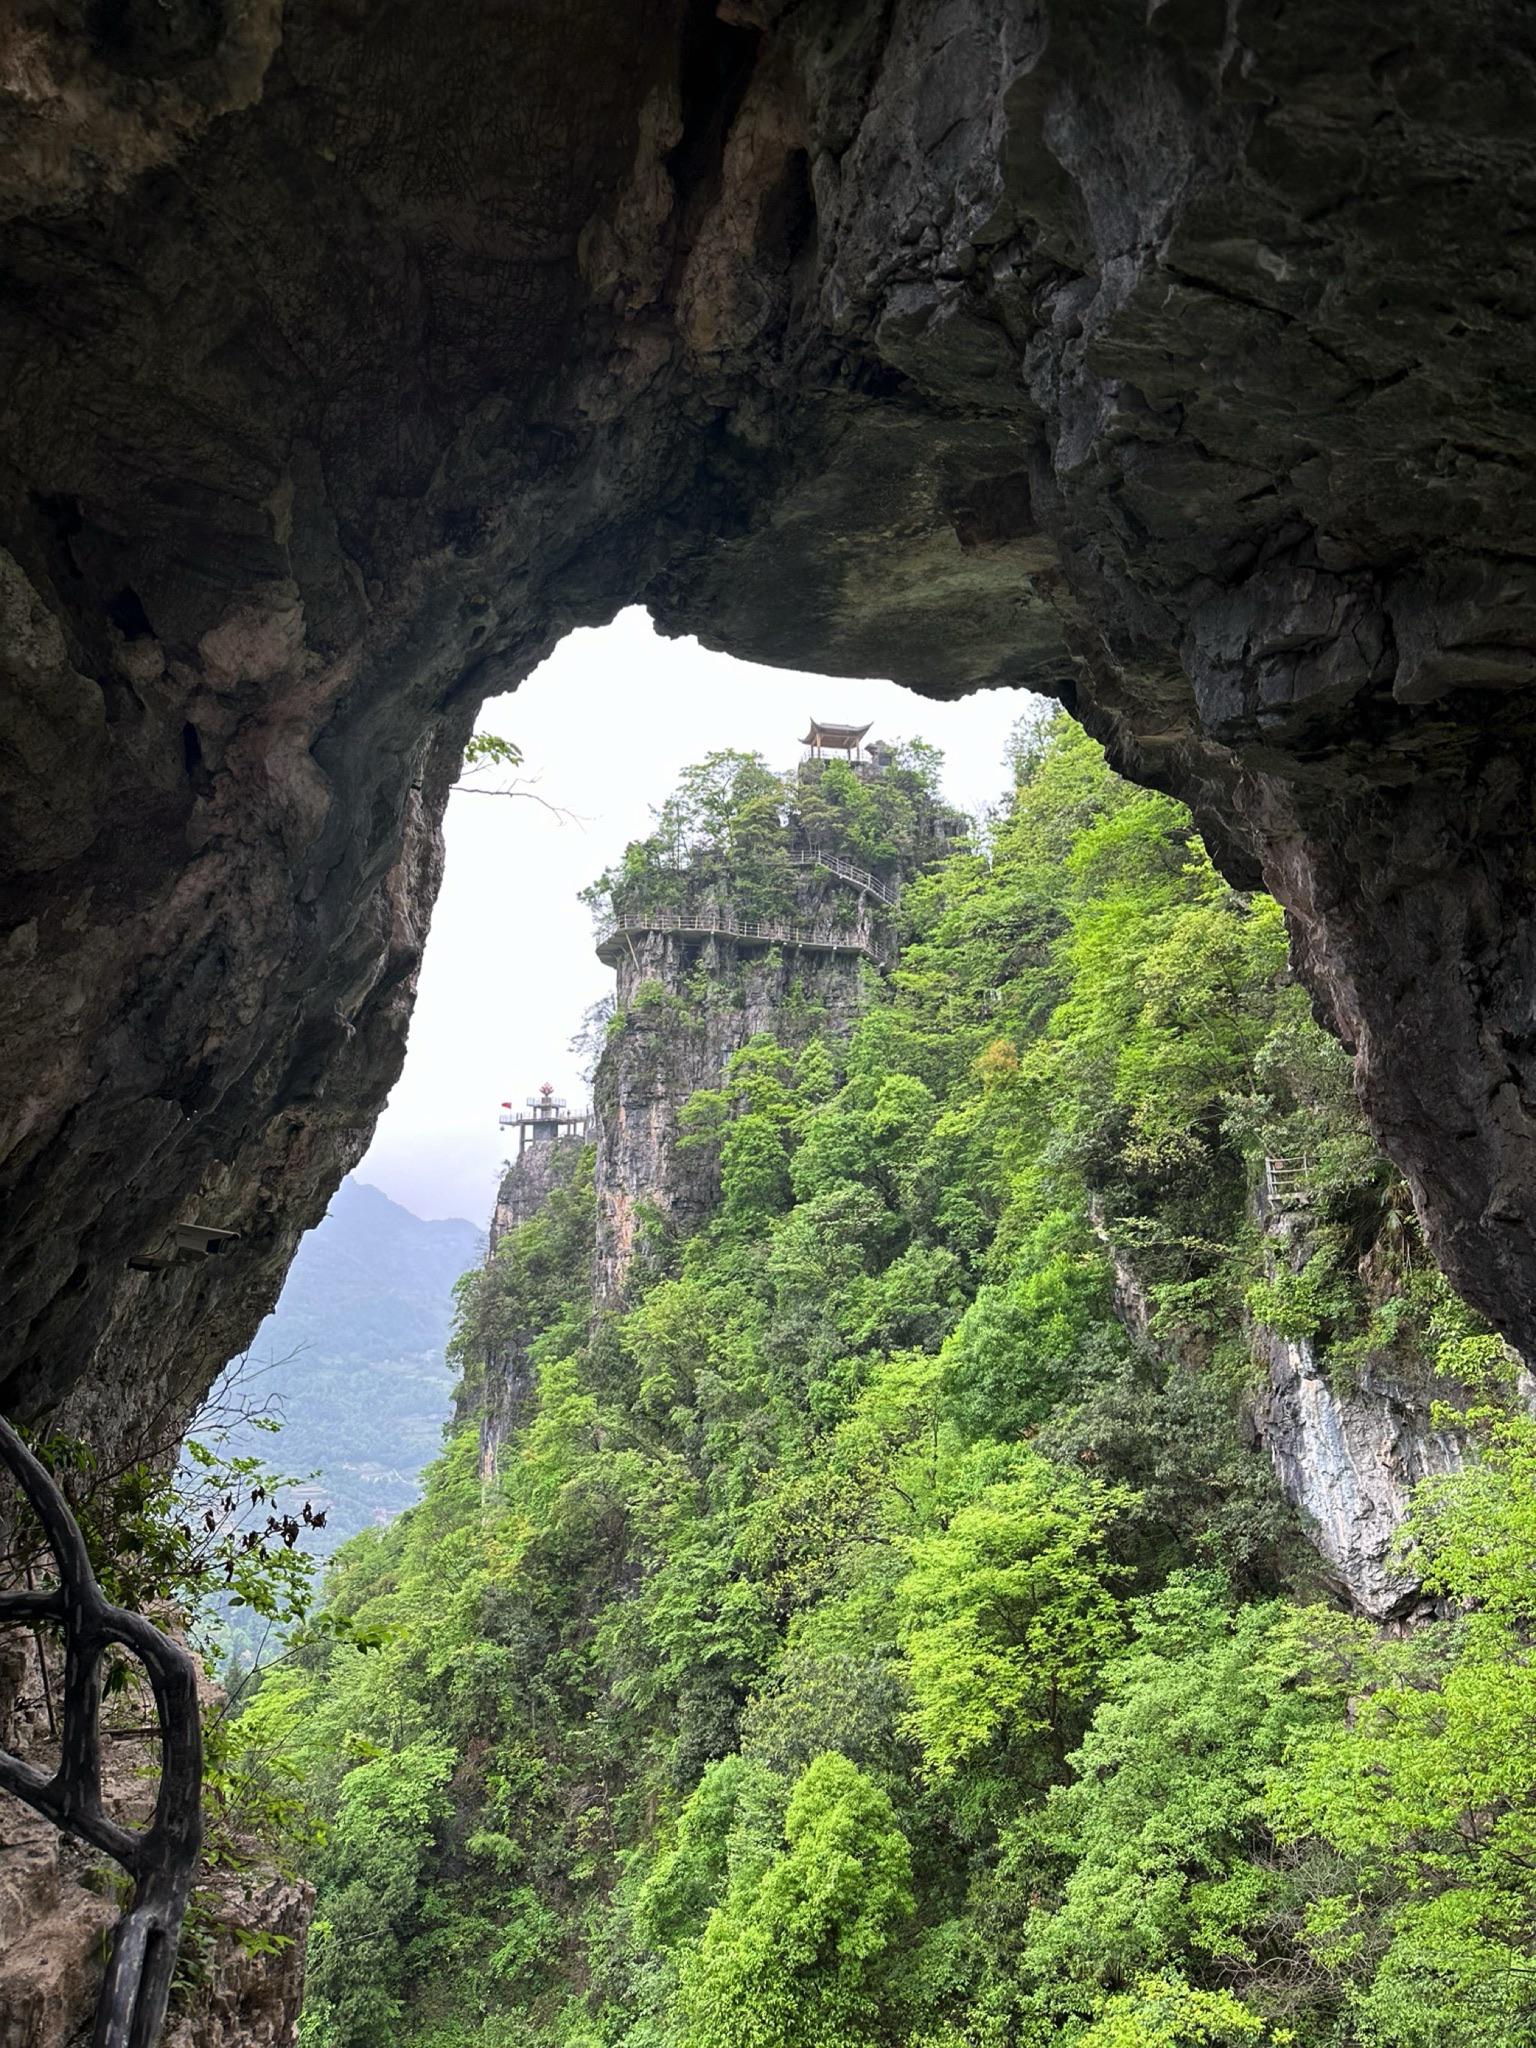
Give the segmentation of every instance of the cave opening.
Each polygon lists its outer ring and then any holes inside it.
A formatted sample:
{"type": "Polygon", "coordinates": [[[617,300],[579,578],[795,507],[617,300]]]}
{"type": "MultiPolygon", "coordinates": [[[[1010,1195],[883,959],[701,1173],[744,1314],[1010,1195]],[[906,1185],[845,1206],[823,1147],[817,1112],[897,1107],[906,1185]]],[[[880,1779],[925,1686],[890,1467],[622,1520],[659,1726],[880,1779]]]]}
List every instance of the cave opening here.
{"type": "MultiPolygon", "coordinates": [[[[431,947],[443,847],[509,809],[452,792],[480,697],[516,687],[567,637],[640,602],[664,631],[794,675],[891,676],[943,701],[1030,685],[1069,708],[1131,784],[1184,802],[1213,858],[1212,901],[1264,887],[1287,915],[1291,968],[1337,1045],[1299,1033],[1348,1119],[1345,1045],[1378,1161],[1353,1236],[1340,1212],[1340,1287],[1298,1301],[1284,1251],[1251,1285],[1276,1337],[1262,1371],[1290,1444],[1320,1415],[1365,1461],[1428,1473],[1452,1454],[1430,1434],[1399,1442],[1316,1366],[1366,1334],[1345,1324],[1393,1261],[1437,1262],[1487,1323],[1463,1357],[1536,1356],[1536,697],[1533,39],[1522,6],[1201,5],[737,0],[421,9],[359,0],[86,0],[0,29],[0,1200],[0,1408],[111,1447],[150,1422],[168,1444],[220,1362],[244,1345],[392,1093],[377,1160],[408,1109],[435,1014],[456,1008],[488,1048],[526,981],[565,973],[541,918],[559,863],[486,844],[494,900],[457,911],[454,850],[431,947]],[[435,963],[458,919],[503,983],[439,1001],[435,963]],[[183,1259],[178,1232],[226,1250],[183,1259]]],[[[511,1076],[506,1041],[456,1076],[488,1112],[566,1056],[531,1044],[511,1076]]],[[[1287,1176],[1324,1156],[1283,1132],[1254,1180],[1299,1231],[1287,1176]]],[[[1353,1450],[1290,1458],[1291,1493],[1360,1468],[1353,1450]]],[[[1361,1565],[1326,1497],[1313,1495],[1338,1585],[1361,1565]]],[[[975,1029],[1005,1001],[1020,950],[988,965],[975,1029]]],[[[1109,1277],[1128,1322],[1155,1323],[1132,1264],[1109,1277]]],[[[1233,2020],[1225,1984],[1192,1990],[1197,2030],[1233,2020]]],[[[1157,1131],[1139,1133],[1129,1181],[1168,1160],[1157,1131]]],[[[856,709],[823,682],[794,716],[856,709]]],[[[1375,1612],[1393,1611],[1397,1584],[1373,1552],[1375,1612]]],[[[645,1255],[646,1216],[624,1213],[614,1237],[645,1255]]],[[[1518,2038],[1531,2016],[1503,2011],[1487,2038],[1518,2038]]],[[[585,758],[624,743],[611,715],[585,758]]],[[[659,1033],[670,991],[644,990],[659,1033]]]]}
{"type": "Polygon", "coordinates": [[[589,918],[577,894],[653,826],[653,811],[687,765],[718,749],[758,752],[775,772],[794,764],[808,707],[854,705],[882,740],[922,735],[947,754],[946,787],[960,809],[980,816],[1001,800],[1009,736],[1018,720],[1049,708],[1030,692],[1002,690],[943,705],[889,683],[808,676],[759,667],[657,635],[643,612],[632,608],[604,628],[573,632],[514,694],[489,701],[477,728],[516,743],[525,758],[513,771],[495,767],[473,774],[447,807],[445,868],[401,1074],[357,1174],[421,1215],[482,1217],[498,1170],[494,1104],[550,1076],[574,1102],[588,1086],[567,1043],[611,978],[593,954],[589,918]],[[495,801],[490,790],[515,785],[523,792],[495,801]],[[508,876],[536,877],[512,893],[508,876]]]}

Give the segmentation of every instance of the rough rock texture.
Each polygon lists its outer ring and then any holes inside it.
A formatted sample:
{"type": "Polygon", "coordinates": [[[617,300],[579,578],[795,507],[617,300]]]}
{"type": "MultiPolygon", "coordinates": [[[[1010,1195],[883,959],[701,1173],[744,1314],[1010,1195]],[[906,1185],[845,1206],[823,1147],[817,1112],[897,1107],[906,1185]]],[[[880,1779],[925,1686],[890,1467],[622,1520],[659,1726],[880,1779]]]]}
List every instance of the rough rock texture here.
{"type": "Polygon", "coordinates": [[[829,1037],[845,1034],[866,1002],[866,963],[857,953],[807,953],[716,938],[692,944],[674,935],[653,931],[626,948],[618,969],[618,1014],[625,1019],[598,1063],[595,1091],[598,1137],[596,1167],[597,1221],[595,1292],[600,1303],[620,1300],[632,1261],[642,1244],[648,1220],[686,1236],[703,1222],[719,1190],[713,1153],[678,1149],[680,1108],[697,1089],[719,1087],[730,1056],[758,1033],[771,1032],[786,1046],[797,1043],[797,1021],[810,1020],[829,1037]]]}
{"type": "Polygon", "coordinates": [[[1359,1612],[1380,1621],[1406,1613],[1423,1597],[1418,1581],[1392,1569],[1392,1544],[1407,1512],[1413,1485],[1426,1476],[1458,1470],[1464,1459],[1464,1442],[1455,1432],[1433,1428],[1422,1393],[1385,1370],[1367,1371],[1348,1392],[1336,1392],[1316,1363],[1310,1346],[1257,1331],[1254,1340],[1269,1366],[1269,1384],[1256,1405],[1256,1425],[1286,1497],[1301,1512],[1311,1540],[1333,1582],[1359,1612]]]}
{"type": "Polygon", "coordinates": [[[7,682],[0,710],[0,1167],[1,1402],[32,1412],[90,1377],[74,1411],[100,1434],[126,1400],[182,1400],[255,1327],[296,1239],[359,1150],[394,1072],[438,867],[437,816],[477,699],[522,677],[563,630],[643,597],[664,625],[769,662],[893,676],[938,694],[1018,681],[1061,694],[1131,773],[1188,797],[1229,873],[1270,884],[1289,909],[1303,972],[1358,1057],[1363,1098],[1451,1273],[1524,1349],[1536,1351],[1536,948],[1531,845],[1536,548],[1529,475],[1536,396],[1536,19],[1514,0],[721,0],[536,0],[511,12],[458,0],[428,10],[367,0],[133,0],[105,9],[48,2],[0,23],[0,630],[7,682]],[[189,1216],[243,1233],[216,1268],[130,1276],[125,1260],[189,1216]]]}
{"type": "Polygon", "coordinates": [[[506,1168],[499,1187],[487,1236],[486,1260],[494,1257],[499,1240],[525,1222],[542,1206],[555,1187],[567,1183],[587,1138],[585,1129],[555,1129],[546,1134],[535,1131],[506,1168]]]}
{"type": "MultiPolygon", "coordinates": [[[[1424,1364],[1383,1346],[1341,1377],[1330,1374],[1308,1340],[1290,1340],[1256,1322],[1247,1331],[1252,1354],[1267,1376],[1252,1405],[1252,1421],[1286,1497],[1302,1516],[1307,1533],[1335,1588],[1360,1612],[1380,1622],[1408,1617],[1425,1597],[1417,1580],[1393,1568],[1393,1549],[1418,1480],[1458,1470],[1466,1459],[1466,1437],[1436,1424],[1435,1409],[1464,1410],[1477,1405],[1474,1390],[1431,1374],[1424,1364]]],[[[1308,1205],[1277,1198],[1267,1175],[1253,1195],[1251,1209],[1271,1272],[1280,1265],[1299,1272],[1316,1247],[1308,1205]]],[[[1404,1283],[1373,1245],[1360,1259],[1359,1277],[1368,1296],[1391,1296],[1404,1283]]]]}
{"type": "MultiPolygon", "coordinates": [[[[614,934],[600,948],[616,975],[614,1020],[595,1074],[596,1192],[595,1300],[604,1305],[619,1301],[649,1225],[686,1236],[702,1224],[718,1195],[718,1159],[713,1149],[682,1146],[681,1110],[695,1090],[720,1087],[732,1055],[764,1032],[792,1051],[815,1035],[836,1039],[847,1033],[868,1001],[871,983],[895,955],[888,909],[907,879],[950,849],[966,822],[956,813],[925,798],[913,816],[912,836],[902,861],[887,860],[875,896],[849,875],[870,879],[827,824],[818,825],[820,854],[845,863],[843,874],[821,865],[794,867],[784,912],[767,922],[799,943],[778,943],[732,934],[742,912],[723,883],[717,895],[686,887],[667,913],[687,910],[694,934],[647,926],[614,934]]],[[[785,783],[784,852],[812,853],[802,793],[823,768],[810,758],[785,783]]],[[[646,883],[615,891],[613,908],[645,915],[646,883]]],[[[882,770],[867,764],[860,773],[877,779],[882,770]]]]}
{"type": "Polygon", "coordinates": [[[305,1941],[313,1915],[314,1892],[308,1884],[257,1872],[244,1877],[225,1876],[211,1889],[206,1937],[210,1947],[200,1981],[167,2025],[162,2048],[291,2048],[297,2040],[305,1977],[305,1941]],[[278,1944],[275,1950],[256,1950],[236,1938],[241,1929],[266,1937],[278,1944]]]}
{"type": "MultiPolygon", "coordinates": [[[[1307,1340],[1288,1340],[1255,1320],[1246,1329],[1247,1348],[1262,1377],[1244,1401],[1245,1433],[1272,1464],[1281,1492],[1298,1514],[1330,1588],[1372,1621],[1407,1623],[1430,1605],[1418,1580],[1394,1568],[1393,1548],[1419,1479],[1460,1470],[1467,1453],[1463,1434],[1436,1424],[1436,1404],[1452,1409],[1474,1405],[1473,1389],[1426,1375],[1426,1369],[1383,1347],[1347,1380],[1335,1385],[1307,1340]]],[[[1136,1268],[1134,1251],[1115,1244],[1095,1202],[1090,1223],[1110,1262],[1111,1299],[1115,1316],[1138,1345],[1158,1352],[1152,1296],[1136,1268]]],[[[1260,1184],[1250,1208],[1272,1266],[1284,1262],[1299,1270],[1311,1250],[1306,1210],[1277,1204],[1260,1184]]],[[[1536,1379],[1520,1374],[1519,1396],[1536,1413],[1536,1379]]],[[[1397,1283],[1377,1272],[1374,1282],[1384,1295],[1395,1291],[1397,1283]]]]}
{"type": "MultiPolygon", "coordinates": [[[[0,1800],[0,1844],[5,1850],[0,1878],[0,2048],[86,2048],[91,2036],[103,1959],[120,1907],[102,1870],[87,1867],[52,1827],[7,1800],[0,1800]]],[[[302,2001],[305,1939],[314,1900],[309,1887],[273,1878],[238,1888],[226,1877],[207,1902],[211,1916],[200,1933],[207,1946],[195,1989],[176,2000],[161,2048],[292,2048],[302,2001]],[[236,1929],[267,1936],[284,1946],[256,1954],[236,1939],[236,1929]]]]}
{"type": "MultiPolygon", "coordinates": [[[[487,1485],[494,1478],[500,1449],[522,1422],[535,1384],[528,1354],[533,1332],[515,1330],[461,1383],[455,1402],[455,1425],[474,1415],[479,1423],[481,1478],[487,1485]]],[[[500,1184],[487,1236],[486,1262],[493,1261],[500,1238],[530,1219],[557,1188],[570,1182],[588,1142],[585,1132],[553,1130],[543,1134],[535,1132],[508,1165],[500,1184]]]]}

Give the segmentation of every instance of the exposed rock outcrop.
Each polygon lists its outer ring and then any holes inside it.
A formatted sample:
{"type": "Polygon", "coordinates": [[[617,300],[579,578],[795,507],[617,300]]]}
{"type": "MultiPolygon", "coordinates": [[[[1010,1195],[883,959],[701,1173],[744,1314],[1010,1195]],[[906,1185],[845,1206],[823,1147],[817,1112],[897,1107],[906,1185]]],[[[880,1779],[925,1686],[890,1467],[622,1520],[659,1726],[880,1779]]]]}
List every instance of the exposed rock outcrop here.
{"type": "Polygon", "coordinates": [[[620,1026],[606,1050],[596,1076],[598,1222],[596,1288],[599,1301],[618,1301],[648,1219],[684,1236],[703,1222],[718,1191],[716,1162],[710,1152],[679,1150],[679,1111],[696,1089],[719,1087],[731,1055],[758,1032],[773,1032],[784,1044],[796,1043],[797,1010],[830,1036],[846,1033],[865,1003],[864,956],[853,951],[810,953],[719,938],[693,944],[667,933],[650,933],[625,948],[618,972],[620,1026]]]}
{"type": "MultiPolygon", "coordinates": [[[[543,1124],[525,1125],[518,1155],[508,1163],[499,1187],[487,1239],[486,1262],[494,1261],[500,1240],[536,1215],[556,1189],[571,1184],[589,1141],[585,1115],[560,1122],[550,1116],[543,1124]]],[[[487,1484],[494,1478],[499,1451],[524,1419],[536,1384],[528,1352],[534,1332],[525,1328],[511,1328],[461,1380],[455,1403],[455,1425],[474,1417],[479,1423],[481,1480],[487,1484]]]]}
{"type": "Polygon", "coordinates": [[[1422,1598],[1418,1582],[1394,1567],[1392,1546],[1405,1517],[1413,1487],[1422,1478],[1459,1469],[1465,1454],[1464,1442],[1454,1431],[1434,1427],[1424,1395],[1383,1370],[1370,1371],[1344,1393],[1332,1387],[1306,1342],[1287,1340],[1259,1329],[1254,1342],[1268,1365],[1269,1380],[1256,1405],[1257,1426],[1285,1495],[1300,1512],[1327,1574],[1357,1610],[1375,1620],[1393,1619],[1422,1598]]]}
{"type": "MultiPolygon", "coordinates": [[[[1245,1428],[1271,1464],[1285,1499],[1296,1509],[1327,1584],[1358,1612],[1377,1622],[1396,1621],[1413,1613],[1425,1600],[1420,1582],[1397,1567],[1396,1544],[1419,1480],[1460,1470],[1467,1456],[1467,1437],[1436,1419],[1437,1402],[1449,1411],[1472,1405],[1471,1389],[1431,1376],[1420,1361],[1411,1362],[1384,1346],[1336,1378],[1324,1368],[1311,1341],[1284,1335],[1250,1317],[1243,1336],[1257,1376],[1244,1398],[1245,1428]]],[[[1109,1262],[1111,1303],[1117,1319],[1136,1343],[1178,1365],[1154,1337],[1154,1301],[1136,1267],[1135,1253],[1116,1243],[1104,1220],[1102,1204],[1090,1201],[1090,1222],[1109,1262]]],[[[1250,1200],[1269,1263],[1303,1267],[1312,1249],[1306,1210],[1277,1200],[1269,1172],[1250,1200]]],[[[1373,1281],[1384,1298],[1397,1292],[1402,1280],[1377,1272],[1373,1281]]],[[[1535,1389],[1522,1374],[1521,1397],[1530,1407],[1535,1389]]]]}
{"type": "Polygon", "coordinates": [[[1533,934],[1533,451],[1536,24],[1519,4],[1091,0],[748,0],[411,9],[311,0],[263,6],[80,9],[60,1],[0,30],[0,134],[7,138],[0,347],[0,804],[7,875],[0,935],[0,1300],[9,1337],[0,1403],[35,1412],[83,1383],[75,1418],[100,1434],[128,1401],[183,1403],[248,1335],[392,1083],[438,867],[437,817],[477,700],[520,679],[565,630],[642,597],[667,629],[799,668],[888,674],[937,694],[1020,681],[1062,695],[1133,775],[1186,796],[1230,874],[1268,883],[1289,909],[1302,970],[1357,1057],[1364,1101],[1454,1279],[1520,1346],[1536,1350],[1536,941],[1533,934]],[[138,1276],[126,1262],[175,1220],[241,1232],[216,1268],[138,1276]]]}
{"type": "MultiPolygon", "coordinates": [[[[0,1882],[0,2048],[87,2048],[106,1950],[121,1907],[107,1877],[66,1844],[55,1829],[0,1797],[0,1839],[6,1852],[0,1882]]],[[[176,2000],[161,2048],[292,2048],[303,1997],[304,1946],[314,1899],[309,1887],[274,1877],[242,1883],[225,1873],[201,1901],[206,1918],[185,1937],[185,1966],[193,1984],[176,2000]]]]}
{"type": "MultiPolygon", "coordinates": [[[[890,914],[904,881],[949,849],[965,821],[927,796],[914,799],[906,844],[877,877],[853,861],[829,821],[821,822],[814,789],[825,763],[809,757],[785,783],[779,851],[788,883],[779,909],[757,917],[734,898],[748,875],[734,871],[714,893],[703,893],[685,871],[672,875],[683,895],[651,912],[644,880],[614,892],[615,921],[600,940],[600,954],[616,971],[616,1007],[595,1079],[597,1221],[595,1295],[602,1305],[619,1301],[648,1223],[685,1236],[700,1226],[718,1194],[718,1160],[713,1150],[687,1147],[679,1113],[696,1090],[720,1087],[732,1055],[765,1032],[791,1052],[815,1035],[842,1038],[868,1002],[870,984],[895,954],[890,914]]],[[[868,784],[886,773],[881,755],[858,770],[868,784]]]]}
{"type": "MultiPolygon", "coordinates": [[[[1411,1612],[1424,1598],[1419,1583],[1396,1566],[1395,1546],[1418,1480],[1458,1470],[1467,1458],[1465,1434],[1436,1420],[1436,1406],[1450,1411],[1475,1405],[1471,1389],[1433,1375],[1426,1364],[1383,1345],[1338,1372],[1330,1372],[1310,1339],[1285,1336],[1255,1319],[1247,1333],[1252,1353],[1266,1375],[1253,1403],[1253,1421],[1286,1497],[1299,1512],[1328,1578],[1358,1611],[1377,1621],[1395,1620],[1411,1612]]],[[[1311,1209],[1271,1161],[1251,1205],[1270,1266],[1302,1270],[1316,1247],[1311,1209]]],[[[1394,1272],[1379,1243],[1366,1250],[1358,1269],[1367,1294],[1388,1298],[1406,1285],[1406,1272],[1394,1272]]]]}
{"type": "Polygon", "coordinates": [[[530,1219],[543,1205],[555,1187],[566,1183],[587,1137],[585,1116],[529,1139],[507,1165],[499,1186],[487,1238],[487,1258],[493,1257],[500,1239],[530,1219]]]}

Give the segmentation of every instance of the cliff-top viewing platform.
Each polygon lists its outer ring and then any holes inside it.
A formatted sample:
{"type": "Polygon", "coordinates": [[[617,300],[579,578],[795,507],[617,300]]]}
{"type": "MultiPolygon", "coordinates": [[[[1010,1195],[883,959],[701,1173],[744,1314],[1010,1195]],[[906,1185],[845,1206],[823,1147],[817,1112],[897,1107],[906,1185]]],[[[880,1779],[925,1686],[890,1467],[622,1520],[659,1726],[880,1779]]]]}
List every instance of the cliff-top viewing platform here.
{"type": "Polygon", "coordinates": [[[839,927],[829,924],[799,924],[789,920],[737,917],[726,907],[692,909],[684,907],[626,913],[608,920],[598,931],[596,947],[598,958],[613,966],[622,959],[626,943],[635,935],[662,933],[692,940],[725,939],[740,943],[783,946],[802,950],[863,957],[873,961],[880,958],[873,932],[866,926],[839,927]]]}
{"type": "Polygon", "coordinates": [[[812,717],[801,743],[806,750],[798,766],[798,779],[805,781],[817,779],[831,762],[839,762],[862,781],[872,781],[884,774],[890,762],[891,750],[879,741],[864,743],[870,724],[859,726],[818,720],[812,717]]]}

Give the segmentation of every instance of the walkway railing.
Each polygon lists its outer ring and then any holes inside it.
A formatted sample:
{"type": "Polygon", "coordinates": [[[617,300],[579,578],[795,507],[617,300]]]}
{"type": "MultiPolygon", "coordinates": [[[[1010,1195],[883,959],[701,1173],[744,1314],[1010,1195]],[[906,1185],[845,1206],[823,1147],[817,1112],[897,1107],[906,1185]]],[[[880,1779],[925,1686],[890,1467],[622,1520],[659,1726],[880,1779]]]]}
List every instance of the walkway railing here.
{"type": "Polygon", "coordinates": [[[829,924],[801,925],[779,920],[737,917],[728,910],[694,910],[686,909],[628,913],[610,920],[599,929],[596,949],[599,957],[610,964],[621,956],[622,944],[627,935],[658,932],[690,939],[726,938],[834,953],[848,953],[872,959],[878,956],[872,933],[865,927],[839,928],[829,924]]]}
{"type": "Polygon", "coordinates": [[[52,1774],[0,1749],[0,1787],[64,1831],[120,1863],[133,1880],[132,1898],[117,1924],[97,2004],[93,2048],[155,2048],[165,2018],[182,1926],[202,1846],[202,1743],[196,1667],[189,1653],[143,1618],[109,1603],[97,1583],[80,1527],[60,1487],[11,1427],[0,1417],[0,1460],[31,1507],[53,1560],[58,1582],[49,1588],[0,1592],[0,1625],[54,1625],[63,1636],[65,1654],[59,1760],[52,1774]],[[142,1830],[124,1826],[107,1813],[103,1795],[99,1716],[106,1658],[118,1646],[142,1663],[153,1691],[161,1748],[160,1781],[151,1824],[142,1830]]]}
{"type": "Polygon", "coordinates": [[[1310,1177],[1313,1163],[1309,1157],[1291,1158],[1266,1157],[1264,1164],[1265,1192],[1270,1205],[1276,1209],[1299,1208],[1309,1206],[1313,1199],[1310,1177]]]}
{"type": "Polygon", "coordinates": [[[558,1135],[585,1135],[591,1114],[590,1110],[569,1113],[556,1117],[531,1119],[527,1114],[504,1110],[498,1113],[499,1128],[508,1129],[523,1126],[531,1130],[546,1129],[558,1135]]]}
{"type": "Polygon", "coordinates": [[[885,764],[866,760],[848,760],[840,752],[828,755],[805,754],[800,760],[797,771],[800,780],[817,779],[825,769],[834,762],[847,767],[859,781],[869,783],[879,780],[885,773],[885,764]]]}
{"type": "Polygon", "coordinates": [[[870,873],[827,849],[813,847],[792,853],[789,860],[792,867],[821,867],[873,897],[886,907],[894,907],[899,898],[889,885],[870,873]]]}

